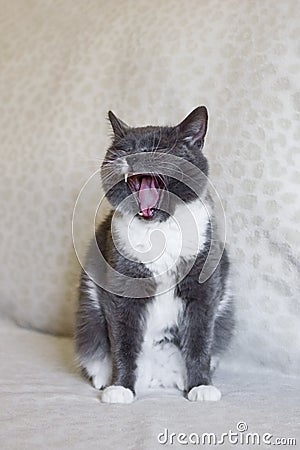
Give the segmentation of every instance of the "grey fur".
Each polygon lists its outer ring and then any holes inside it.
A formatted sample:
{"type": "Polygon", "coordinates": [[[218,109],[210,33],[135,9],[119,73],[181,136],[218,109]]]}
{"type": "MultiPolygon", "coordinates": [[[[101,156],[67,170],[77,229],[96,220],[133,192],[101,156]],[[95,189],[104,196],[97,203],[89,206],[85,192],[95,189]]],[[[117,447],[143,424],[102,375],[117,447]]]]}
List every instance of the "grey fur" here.
{"type": "MultiPolygon", "coordinates": [[[[88,287],[93,281],[106,276],[105,264],[99,265],[95,256],[95,246],[91,246],[87,259],[86,270],[82,272],[77,316],[75,341],[78,358],[83,369],[90,360],[101,360],[109,353],[112,358],[112,375],[111,384],[120,385],[135,391],[137,360],[143,342],[146,306],[154,299],[156,285],[154,276],[145,265],[137,261],[133,261],[120,254],[113,244],[111,233],[112,213],[99,226],[96,234],[97,244],[108,264],[121,274],[136,278],[142,281],[141,286],[143,298],[138,298],[112,294],[98,285],[93,284],[97,293],[98,305],[90,299],[88,287]]],[[[196,257],[194,265],[186,277],[177,283],[175,293],[182,301],[183,306],[181,315],[176,326],[166,330],[164,339],[154,345],[163,345],[171,341],[179,348],[183,356],[187,371],[187,392],[195,386],[211,384],[211,357],[220,355],[228,346],[234,326],[233,301],[231,297],[225,309],[218,315],[218,308],[225,295],[225,284],[228,277],[229,265],[228,257],[225,250],[213,275],[204,283],[199,283],[199,276],[212,243],[217,256],[220,242],[211,242],[212,227],[216,226],[213,220],[207,225],[205,246],[196,257]]],[[[138,168],[138,159],[129,170],[136,172],[148,172],[157,171],[157,166],[150,167],[153,155],[159,159],[160,155],[169,152],[192,163],[206,175],[208,174],[208,163],[202,151],[207,125],[207,112],[204,106],[193,111],[185,120],[175,127],[154,127],[130,128],[110,111],[109,116],[114,132],[113,142],[106,155],[102,168],[103,184],[112,207],[116,209],[131,193],[127,184],[120,180],[120,159],[126,156],[144,152],[151,155],[148,167],[138,168]]],[[[203,196],[207,199],[205,178],[198,179],[195,183],[195,192],[183,183],[169,176],[164,178],[166,188],[163,195],[168,208],[156,211],[153,220],[164,222],[177,206],[168,197],[168,193],[172,193],[187,204],[199,196],[203,196]]],[[[138,205],[132,198],[126,206],[134,214],[138,214],[138,205]]],[[[121,276],[111,280],[118,288],[127,292],[121,276]]],[[[182,257],[176,267],[178,281],[186,263],[182,257]]],[[[177,169],[185,174],[186,170],[184,163],[177,169]]]]}

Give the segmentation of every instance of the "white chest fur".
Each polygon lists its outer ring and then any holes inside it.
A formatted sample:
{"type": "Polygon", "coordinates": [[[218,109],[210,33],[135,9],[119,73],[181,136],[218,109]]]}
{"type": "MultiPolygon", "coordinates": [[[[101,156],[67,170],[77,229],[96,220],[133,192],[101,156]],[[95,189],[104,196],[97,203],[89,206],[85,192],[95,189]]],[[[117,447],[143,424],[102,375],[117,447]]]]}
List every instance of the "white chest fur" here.
{"type": "Polygon", "coordinates": [[[128,215],[115,215],[112,227],[115,244],[124,255],[134,258],[143,263],[156,275],[173,271],[181,256],[187,259],[195,257],[203,246],[205,242],[207,226],[210,212],[199,199],[189,204],[180,204],[176,209],[174,215],[164,222],[148,222],[142,219],[128,215]]]}

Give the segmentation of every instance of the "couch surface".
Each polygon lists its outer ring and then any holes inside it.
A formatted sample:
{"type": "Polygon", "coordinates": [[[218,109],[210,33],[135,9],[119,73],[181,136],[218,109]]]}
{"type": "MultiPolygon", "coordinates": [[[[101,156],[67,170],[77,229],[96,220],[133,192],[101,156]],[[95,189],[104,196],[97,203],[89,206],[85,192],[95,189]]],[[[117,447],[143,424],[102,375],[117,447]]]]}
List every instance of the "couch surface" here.
{"type": "Polygon", "coordinates": [[[300,1],[242,0],[137,0],[2,0],[0,7],[0,168],[0,240],[0,310],[1,384],[0,389],[1,449],[44,448],[159,448],[155,435],[165,427],[175,432],[229,431],[240,421],[247,421],[250,431],[271,433],[284,437],[295,437],[299,431],[300,313],[300,43],[300,1]],[[129,406],[102,405],[99,401],[99,393],[82,379],[74,367],[71,338],[77,301],[76,291],[81,267],[76,257],[72,240],[72,220],[75,203],[81,192],[75,226],[77,254],[83,255],[93,232],[93,219],[102,194],[98,171],[111,133],[106,118],[109,108],[131,125],[176,124],[201,103],[209,109],[209,130],[204,151],[210,161],[210,178],[220,197],[226,217],[226,241],[231,259],[236,297],[237,327],[231,349],[217,375],[216,382],[225,395],[219,404],[192,404],[173,394],[153,393],[129,406]]]}
{"type": "MultiPolygon", "coordinates": [[[[2,450],[68,449],[101,449],[105,450],[128,449],[138,450],[143,449],[152,450],[167,447],[157,441],[159,433],[183,433],[189,434],[215,433],[219,440],[223,432],[237,432],[237,424],[247,423],[248,431],[238,433],[239,443],[245,433],[258,433],[262,440],[265,433],[273,435],[270,442],[275,443],[276,438],[292,438],[300,440],[300,411],[299,378],[292,376],[284,375],[261,369],[244,371],[225,368],[217,372],[215,384],[222,389],[223,397],[220,402],[207,404],[193,403],[172,392],[155,391],[141,396],[131,405],[109,405],[100,403],[100,393],[81,378],[73,363],[73,347],[70,338],[51,336],[15,327],[6,321],[1,324],[0,339],[0,357],[2,362],[0,372],[1,391],[0,428],[0,446],[2,450]]],[[[179,444],[176,440],[169,448],[202,448],[192,444],[188,445],[179,444]]],[[[243,448],[241,444],[230,444],[226,439],[224,444],[216,448],[243,448]]],[[[270,448],[270,445],[260,444],[248,448],[270,448]]],[[[161,437],[161,443],[166,439],[161,437]]],[[[294,446],[285,448],[299,448],[294,446]]]]}

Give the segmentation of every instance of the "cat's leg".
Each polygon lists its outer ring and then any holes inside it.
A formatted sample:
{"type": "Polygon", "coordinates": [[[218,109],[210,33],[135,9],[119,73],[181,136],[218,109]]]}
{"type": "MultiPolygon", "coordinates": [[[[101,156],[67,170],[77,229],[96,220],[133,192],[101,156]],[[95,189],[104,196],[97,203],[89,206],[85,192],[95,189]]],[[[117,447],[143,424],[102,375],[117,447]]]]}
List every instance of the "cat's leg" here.
{"type": "Polygon", "coordinates": [[[213,355],[218,354],[222,354],[228,347],[234,333],[235,317],[233,296],[228,297],[225,293],[223,298],[219,305],[217,309],[214,327],[214,335],[212,353],[213,355]]]}
{"type": "Polygon", "coordinates": [[[91,379],[93,385],[96,389],[100,390],[104,388],[110,384],[112,373],[112,365],[111,358],[109,354],[103,356],[103,354],[96,354],[94,359],[87,360],[81,363],[89,379],[91,379]]]}
{"type": "Polygon", "coordinates": [[[106,403],[130,403],[134,400],[135,392],[134,388],[136,379],[137,358],[140,351],[143,337],[142,334],[142,322],[144,303],[142,299],[126,299],[119,300],[118,305],[115,310],[113,316],[113,320],[110,322],[112,343],[113,367],[113,372],[112,385],[103,390],[101,400],[106,403]]]}
{"type": "Polygon", "coordinates": [[[225,293],[222,300],[219,304],[217,309],[216,316],[214,324],[214,333],[212,349],[211,366],[211,373],[213,373],[217,367],[219,363],[221,356],[228,348],[234,332],[234,306],[232,294],[229,298],[226,292],[225,293]]]}
{"type": "Polygon", "coordinates": [[[96,285],[87,277],[83,275],[80,290],[79,307],[77,312],[75,334],[75,343],[77,358],[79,364],[93,384],[96,389],[101,389],[110,384],[112,373],[112,366],[110,354],[110,348],[106,320],[101,305],[98,300],[99,295],[99,291],[96,285]]]}
{"type": "Polygon", "coordinates": [[[190,401],[218,401],[221,397],[221,393],[216,387],[212,385],[211,378],[211,350],[213,337],[214,319],[214,313],[213,308],[205,304],[204,293],[202,293],[202,297],[200,301],[196,300],[188,302],[185,312],[183,322],[183,327],[181,341],[182,353],[185,360],[187,372],[187,396],[190,401]]]}
{"type": "Polygon", "coordinates": [[[219,364],[220,360],[220,359],[219,355],[213,355],[211,356],[210,371],[212,375],[217,368],[219,364]]]}

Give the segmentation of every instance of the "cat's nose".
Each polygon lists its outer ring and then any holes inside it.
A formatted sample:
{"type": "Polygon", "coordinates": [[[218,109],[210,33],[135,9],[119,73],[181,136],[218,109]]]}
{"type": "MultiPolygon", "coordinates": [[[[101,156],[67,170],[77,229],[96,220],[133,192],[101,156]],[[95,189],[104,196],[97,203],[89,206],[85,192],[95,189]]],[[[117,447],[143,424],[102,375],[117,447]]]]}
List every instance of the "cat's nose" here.
{"type": "Polygon", "coordinates": [[[127,162],[128,168],[128,173],[137,173],[141,171],[141,164],[139,162],[137,157],[133,158],[131,158],[130,161],[127,162]]]}

